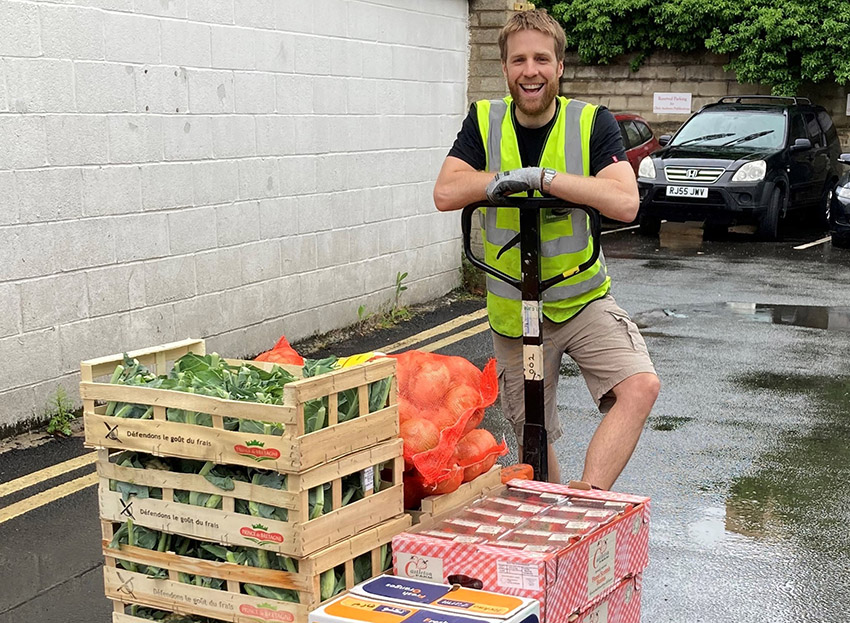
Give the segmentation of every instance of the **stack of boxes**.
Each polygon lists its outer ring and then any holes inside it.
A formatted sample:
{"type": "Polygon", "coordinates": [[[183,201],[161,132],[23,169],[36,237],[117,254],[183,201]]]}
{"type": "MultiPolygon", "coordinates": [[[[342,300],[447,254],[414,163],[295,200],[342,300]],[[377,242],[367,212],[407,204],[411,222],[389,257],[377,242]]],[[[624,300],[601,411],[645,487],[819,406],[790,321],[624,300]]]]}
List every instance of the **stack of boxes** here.
{"type": "Polygon", "coordinates": [[[394,569],[398,576],[470,587],[539,600],[542,621],[578,623],[597,621],[639,622],[641,575],[648,563],[649,498],[611,492],[577,490],[561,485],[514,479],[504,487],[468,506],[417,526],[393,539],[394,569]]]}
{"type": "MultiPolygon", "coordinates": [[[[99,500],[102,526],[106,594],[115,603],[113,622],[141,621],[135,614],[148,609],[206,617],[224,621],[307,621],[307,614],[329,598],[387,569],[391,559],[390,540],[412,524],[403,511],[402,442],[399,438],[394,360],[386,358],[287,383],[282,405],[260,404],[148,387],[111,384],[107,381],[124,357],[117,355],[81,363],[81,381],[87,445],[98,448],[99,500]],[[358,397],[359,417],[338,422],[339,394],[354,390],[358,397]],[[391,378],[388,404],[369,412],[369,386],[391,378]],[[327,426],[305,434],[305,405],[322,403],[327,426]],[[139,405],[147,417],[136,419],[118,417],[108,403],[139,405]],[[170,416],[177,412],[206,415],[213,426],[203,426],[170,416]],[[238,426],[241,419],[260,424],[251,433],[252,427],[238,426]],[[226,477],[241,470],[254,478],[226,477]],[[203,470],[184,469],[189,461],[203,470]]],[[[127,354],[156,374],[167,374],[175,360],[188,353],[205,354],[203,340],[189,340],[127,354]]],[[[296,367],[288,370],[298,378],[302,371],[296,367]]]]}

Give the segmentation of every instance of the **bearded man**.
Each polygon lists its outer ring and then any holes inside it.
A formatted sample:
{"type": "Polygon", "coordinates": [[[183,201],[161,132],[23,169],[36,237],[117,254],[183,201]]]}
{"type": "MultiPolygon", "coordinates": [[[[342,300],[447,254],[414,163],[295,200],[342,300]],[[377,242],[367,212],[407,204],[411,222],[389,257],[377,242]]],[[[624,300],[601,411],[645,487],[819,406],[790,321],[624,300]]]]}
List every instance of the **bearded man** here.
{"type": "MultiPolygon", "coordinates": [[[[543,10],[514,13],[499,34],[502,69],[511,96],[501,99],[474,102],[435,182],[434,201],[438,211],[456,210],[489,199],[493,204],[509,205],[509,196],[521,192],[537,197],[544,193],[572,203],[590,206],[609,218],[626,222],[634,221],[639,203],[636,179],[627,160],[617,122],[608,109],[557,95],[564,66],[565,34],[560,25],[543,10]]],[[[639,330],[610,294],[611,282],[602,253],[593,267],[545,291],[543,302],[545,425],[550,443],[548,470],[551,482],[560,482],[560,470],[552,444],[562,435],[556,400],[561,356],[565,352],[578,364],[588,388],[603,417],[587,447],[582,481],[595,488],[610,489],[629,461],[661,386],[639,330]]],[[[522,457],[522,432],[525,416],[520,292],[488,276],[487,308],[499,376],[502,410],[516,431],[522,457]]],[[[556,274],[577,266],[588,257],[593,242],[586,214],[582,211],[541,209],[542,258],[556,274]]],[[[487,240],[511,239],[519,230],[518,209],[500,208],[486,211],[483,233],[486,262],[502,262],[503,271],[519,277],[519,251],[508,251],[497,259],[498,247],[487,240]]]]}

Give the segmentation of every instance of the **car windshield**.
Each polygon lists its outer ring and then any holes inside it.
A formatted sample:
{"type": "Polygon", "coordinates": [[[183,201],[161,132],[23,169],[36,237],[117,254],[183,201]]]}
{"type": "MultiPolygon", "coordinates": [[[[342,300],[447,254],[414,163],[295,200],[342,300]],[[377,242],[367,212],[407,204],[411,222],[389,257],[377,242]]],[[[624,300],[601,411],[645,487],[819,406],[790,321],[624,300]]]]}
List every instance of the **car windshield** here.
{"type": "Polygon", "coordinates": [[[785,134],[785,117],[781,112],[718,110],[704,112],[694,116],[685,124],[671,142],[673,146],[729,147],[738,146],[749,148],[779,148],[784,144],[785,134]]]}

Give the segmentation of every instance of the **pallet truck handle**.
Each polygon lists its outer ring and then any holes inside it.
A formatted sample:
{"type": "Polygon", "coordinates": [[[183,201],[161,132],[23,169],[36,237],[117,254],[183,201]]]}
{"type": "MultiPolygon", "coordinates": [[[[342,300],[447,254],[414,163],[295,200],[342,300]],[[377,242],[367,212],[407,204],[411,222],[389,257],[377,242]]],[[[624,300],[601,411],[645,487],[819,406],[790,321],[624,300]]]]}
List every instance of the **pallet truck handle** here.
{"type": "MultiPolygon", "coordinates": [[[[596,210],[588,206],[570,203],[554,197],[539,197],[535,198],[517,197],[511,199],[513,206],[496,206],[487,201],[473,203],[463,208],[461,220],[464,250],[465,255],[472,265],[480,269],[484,272],[520,290],[522,285],[521,280],[510,276],[487,264],[473,253],[471,243],[472,220],[475,212],[482,207],[494,208],[505,207],[515,207],[521,210],[550,208],[555,209],[572,209],[584,211],[590,217],[591,231],[593,243],[591,255],[585,262],[568,272],[540,281],[539,286],[540,293],[583,271],[587,270],[595,264],[599,256],[600,250],[599,237],[601,226],[601,222],[599,214],[596,210]]],[[[515,237],[508,245],[519,243],[519,237],[515,237]]]]}

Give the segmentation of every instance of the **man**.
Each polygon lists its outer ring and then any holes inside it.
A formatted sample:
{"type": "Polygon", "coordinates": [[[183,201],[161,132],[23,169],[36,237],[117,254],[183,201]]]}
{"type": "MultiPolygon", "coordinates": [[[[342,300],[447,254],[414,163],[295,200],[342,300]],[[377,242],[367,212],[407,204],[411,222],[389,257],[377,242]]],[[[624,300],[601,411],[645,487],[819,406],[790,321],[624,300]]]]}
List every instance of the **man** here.
{"type": "MultiPolygon", "coordinates": [[[[562,72],[566,39],[562,27],[543,10],[514,13],[498,36],[503,70],[511,96],[502,100],[475,102],[441,169],[434,190],[435,206],[442,211],[455,210],[486,199],[504,205],[509,195],[529,191],[540,197],[540,191],[573,203],[591,206],[609,218],[629,222],[635,218],[639,202],[635,176],[626,158],[616,122],[609,110],[557,96],[562,72]]],[[[605,414],[587,449],[582,480],[595,488],[610,489],[631,457],[660,386],[643,339],[635,325],[609,294],[610,284],[603,255],[591,269],[548,290],[543,297],[544,329],[545,424],[549,441],[549,479],[560,483],[560,472],[552,445],[562,433],[557,414],[556,393],[562,352],[575,359],[601,412],[605,414]]],[[[524,421],[521,310],[518,291],[488,277],[488,314],[497,359],[503,410],[516,430],[522,455],[522,429],[524,421]]],[[[543,279],[582,263],[592,242],[584,212],[544,210],[541,217],[543,279]]],[[[516,249],[497,256],[502,244],[519,230],[517,209],[489,208],[484,220],[485,261],[518,278],[520,258],[516,249]]]]}

